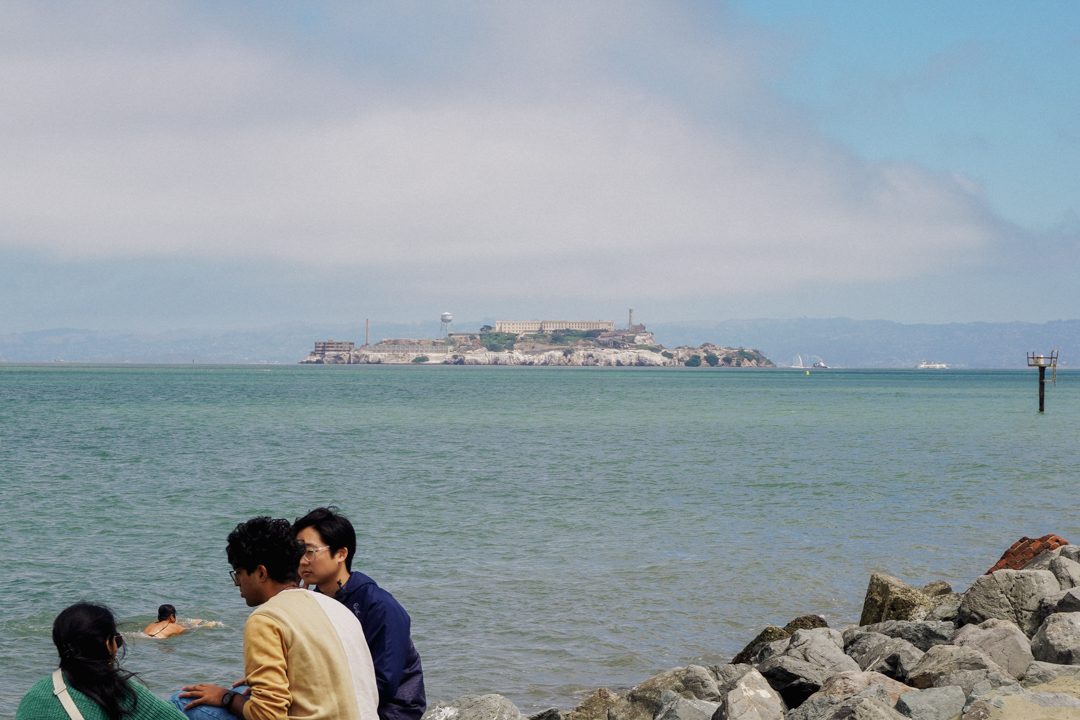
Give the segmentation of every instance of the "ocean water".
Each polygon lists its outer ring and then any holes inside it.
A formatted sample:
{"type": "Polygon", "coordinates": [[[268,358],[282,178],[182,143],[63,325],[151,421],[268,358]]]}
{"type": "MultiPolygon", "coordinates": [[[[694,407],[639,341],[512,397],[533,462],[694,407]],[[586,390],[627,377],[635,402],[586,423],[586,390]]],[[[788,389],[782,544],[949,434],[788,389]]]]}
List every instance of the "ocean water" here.
{"type": "Polygon", "coordinates": [[[125,663],[162,697],[193,681],[229,683],[242,675],[241,644],[246,607],[228,577],[224,538],[237,523],[259,513],[293,518],[318,505],[335,503],[353,519],[361,536],[356,565],[396,595],[410,613],[431,702],[468,693],[503,692],[526,710],[572,706],[599,685],[622,689],[678,664],[725,662],[764,626],[814,611],[836,626],[857,620],[869,573],[882,570],[915,584],[943,578],[963,590],[1017,538],[1054,532],[1080,543],[1077,489],[1080,485],[1080,373],[1062,372],[1039,415],[1035,371],[830,371],[356,366],[130,366],[0,365],[0,493],[5,571],[0,578],[0,717],[12,717],[21,694],[57,666],[49,632],[55,613],[77,599],[104,601],[118,613],[128,641],[125,663]],[[181,617],[219,622],[166,641],[145,640],[138,632],[164,602],[175,604],[181,617]]]}

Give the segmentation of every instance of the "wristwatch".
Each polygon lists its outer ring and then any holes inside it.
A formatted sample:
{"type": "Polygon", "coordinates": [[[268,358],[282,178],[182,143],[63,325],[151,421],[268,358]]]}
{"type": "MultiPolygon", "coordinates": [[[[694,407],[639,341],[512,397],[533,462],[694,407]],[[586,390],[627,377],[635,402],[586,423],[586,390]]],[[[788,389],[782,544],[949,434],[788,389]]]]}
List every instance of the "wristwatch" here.
{"type": "Polygon", "coordinates": [[[226,691],[223,695],[221,701],[221,706],[228,711],[230,710],[230,704],[234,697],[238,694],[232,691],[226,691]]]}

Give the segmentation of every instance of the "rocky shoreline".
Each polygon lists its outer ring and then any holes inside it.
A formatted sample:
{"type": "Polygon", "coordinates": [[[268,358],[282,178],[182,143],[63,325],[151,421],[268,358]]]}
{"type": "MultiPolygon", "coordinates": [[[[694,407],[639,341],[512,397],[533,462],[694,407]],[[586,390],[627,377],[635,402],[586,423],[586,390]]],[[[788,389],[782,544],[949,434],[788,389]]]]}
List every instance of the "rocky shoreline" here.
{"type": "Polygon", "coordinates": [[[602,687],[571,711],[552,708],[525,717],[509,699],[497,694],[467,695],[431,706],[423,720],[846,720],[1080,720],[1080,546],[1071,545],[1056,535],[1020,539],[963,594],[953,592],[948,583],[936,581],[918,588],[881,573],[870,577],[859,624],[833,629],[818,615],[804,615],[782,627],[768,626],[726,665],[675,667],[621,694],[602,687]]]}

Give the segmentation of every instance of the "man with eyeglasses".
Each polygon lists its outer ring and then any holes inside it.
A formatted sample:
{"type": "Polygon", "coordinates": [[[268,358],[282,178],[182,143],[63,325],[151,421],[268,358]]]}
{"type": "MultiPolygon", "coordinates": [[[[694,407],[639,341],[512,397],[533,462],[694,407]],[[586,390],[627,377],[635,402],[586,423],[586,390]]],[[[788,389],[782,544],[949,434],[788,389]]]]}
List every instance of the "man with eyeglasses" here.
{"type": "Polygon", "coordinates": [[[256,607],[245,624],[243,645],[245,678],[230,689],[207,683],[186,687],[171,700],[193,720],[225,720],[235,715],[250,720],[284,720],[289,717],[302,717],[308,720],[378,720],[378,696],[373,665],[363,630],[354,615],[334,600],[298,587],[297,567],[306,548],[297,541],[288,520],[257,517],[238,525],[228,538],[227,555],[233,570],[229,573],[248,606],[256,607]]]}
{"type": "Polygon", "coordinates": [[[379,720],[420,720],[426,709],[426,698],[420,658],[411,640],[411,621],[409,615],[393,596],[365,574],[351,569],[356,547],[356,534],[351,522],[334,508],[320,507],[295,521],[293,531],[306,548],[298,572],[304,582],[324,596],[340,602],[360,621],[371,653],[379,696],[378,710],[379,720]]]}

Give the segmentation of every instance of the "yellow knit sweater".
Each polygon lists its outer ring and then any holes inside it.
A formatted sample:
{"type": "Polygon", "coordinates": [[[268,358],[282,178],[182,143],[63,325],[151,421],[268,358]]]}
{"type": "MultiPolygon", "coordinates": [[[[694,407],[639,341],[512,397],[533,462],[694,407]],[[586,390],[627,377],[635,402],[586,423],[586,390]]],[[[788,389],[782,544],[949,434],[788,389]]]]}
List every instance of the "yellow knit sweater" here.
{"type": "Polygon", "coordinates": [[[306,590],[290,589],[281,592],[252,612],[245,626],[244,635],[245,672],[251,695],[243,710],[246,720],[283,720],[288,717],[308,720],[377,720],[378,694],[371,657],[360,623],[350,611],[335,600],[306,590]]]}

